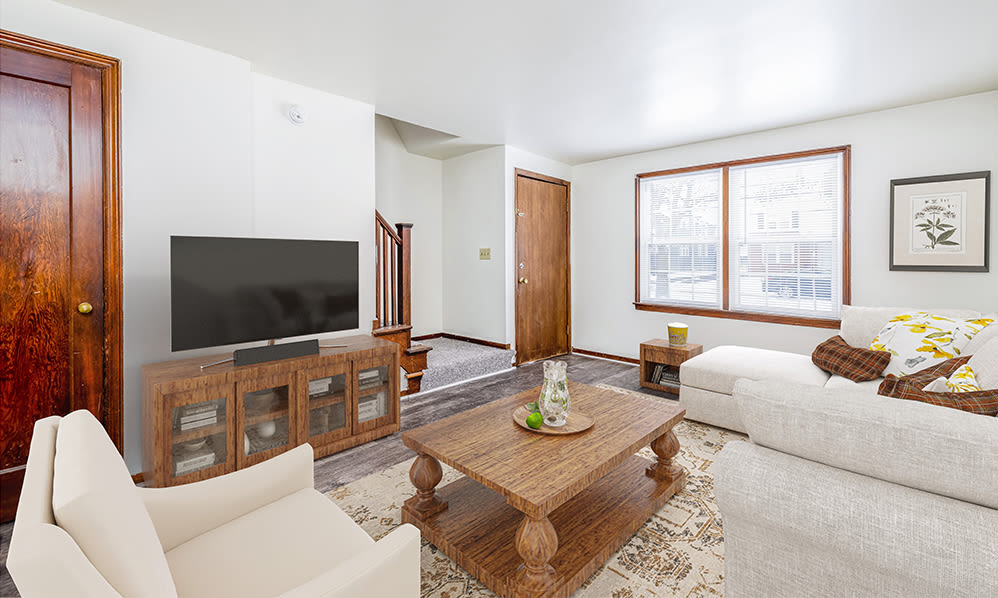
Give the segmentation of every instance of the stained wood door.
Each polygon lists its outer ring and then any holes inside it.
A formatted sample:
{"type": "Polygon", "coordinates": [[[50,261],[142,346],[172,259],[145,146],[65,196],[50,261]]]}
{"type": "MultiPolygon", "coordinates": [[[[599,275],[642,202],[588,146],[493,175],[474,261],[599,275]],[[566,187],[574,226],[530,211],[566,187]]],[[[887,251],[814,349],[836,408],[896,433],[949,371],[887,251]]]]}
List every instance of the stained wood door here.
{"type": "Polygon", "coordinates": [[[517,169],[515,185],[516,214],[515,218],[516,251],[515,278],[516,364],[568,353],[570,349],[570,202],[570,186],[568,182],[523,170],[517,169]]]}
{"type": "MultiPolygon", "coordinates": [[[[105,167],[113,157],[105,155],[104,69],[11,46],[12,35],[2,31],[0,50],[0,491],[0,521],[13,519],[35,420],[52,415],[61,415],[84,407],[101,419],[120,450],[120,335],[114,343],[110,337],[120,333],[120,304],[108,308],[105,287],[120,294],[120,263],[114,253],[115,243],[105,243],[107,231],[117,234],[115,227],[106,227],[105,212],[110,206],[105,167]],[[105,270],[117,268],[117,280],[105,281],[105,270]],[[106,246],[112,248],[111,256],[104,255],[106,246]]],[[[26,39],[12,34],[15,44],[26,39]]]]}

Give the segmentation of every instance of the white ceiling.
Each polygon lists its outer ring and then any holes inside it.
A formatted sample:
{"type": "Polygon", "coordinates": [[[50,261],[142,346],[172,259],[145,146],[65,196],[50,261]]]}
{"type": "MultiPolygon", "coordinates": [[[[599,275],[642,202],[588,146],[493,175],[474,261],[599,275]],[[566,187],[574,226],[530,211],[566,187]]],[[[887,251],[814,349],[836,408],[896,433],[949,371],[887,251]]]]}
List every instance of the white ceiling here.
{"type": "Polygon", "coordinates": [[[377,113],[457,137],[468,147],[504,143],[571,164],[658,148],[966,94],[998,89],[998,0],[698,0],[679,2],[672,0],[297,0],[285,2],[250,0],[60,0],[68,4],[247,59],[260,72],[373,104],[377,113]]]}

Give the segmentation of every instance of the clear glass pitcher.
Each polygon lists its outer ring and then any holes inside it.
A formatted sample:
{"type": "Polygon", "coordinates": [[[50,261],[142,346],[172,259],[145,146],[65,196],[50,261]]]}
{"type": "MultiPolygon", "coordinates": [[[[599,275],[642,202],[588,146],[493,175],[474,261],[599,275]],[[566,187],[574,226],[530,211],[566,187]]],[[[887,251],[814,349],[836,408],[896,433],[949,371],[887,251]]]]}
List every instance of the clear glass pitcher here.
{"type": "Polygon", "coordinates": [[[566,362],[558,362],[546,361],[544,365],[544,381],[538,401],[538,407],[542,415],[545,424],[554,427],[563,426],[566,422],[570,409],[570,399],[566,374],[567,366],[566,362]]]}

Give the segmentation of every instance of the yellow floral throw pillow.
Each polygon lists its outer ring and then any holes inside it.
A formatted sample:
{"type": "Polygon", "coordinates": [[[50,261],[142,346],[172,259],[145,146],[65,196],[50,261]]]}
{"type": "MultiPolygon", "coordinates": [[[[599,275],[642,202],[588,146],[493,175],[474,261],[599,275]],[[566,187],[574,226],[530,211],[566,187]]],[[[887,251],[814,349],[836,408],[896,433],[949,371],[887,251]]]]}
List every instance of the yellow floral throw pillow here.
{"type": "Polygon", "coordinates": [[[900,377],[914,373],[960,355],[973,336],[995,320],[991,318],[959,319],[922,312],[911,312],[897,315],[889,321],[872,342],[870,349],[890,352],[893,357],[882,375],[893,374],[900,377]]]}
{"type": "Polygon", "coordinates": [[[978,383],[973,369],[968,364],[964,364],[957,369],[948,379],[941,376],[928,385],[923,388],[924,391],[931,392],[951,392],[960,393],[981,391],[982,389],[978,383]]]}

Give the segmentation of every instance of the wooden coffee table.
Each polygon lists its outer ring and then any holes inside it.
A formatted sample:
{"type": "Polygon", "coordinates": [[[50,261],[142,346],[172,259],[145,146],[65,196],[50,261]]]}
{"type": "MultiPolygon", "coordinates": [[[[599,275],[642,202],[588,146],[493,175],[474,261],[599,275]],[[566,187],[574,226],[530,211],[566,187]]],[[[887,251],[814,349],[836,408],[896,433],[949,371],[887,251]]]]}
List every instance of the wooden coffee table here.
{"type": "Polygon", "coordinates": [[[678,406],[570,382],[572,409],[595,417],[595,425],[587,431],[565,436],[544,435],[521,428],[510,417],[516,407],[537,399],[540,387],[401,433],[404,444],[418,453],[409,475],[418,492],[402,506],[402,521],[414,524],[429,540],[501,597],[568,597],[641,527],[643,523],[686,483],[686,470],[672,461],[680,446],[671,428],[682,420],[686,411],[678,406]],[[442,478],[441,461],[467,475],[440,489],[435,488],[442,478]],[[658,460],[653,462],[633,454],[649,443],[658,460]]]}

